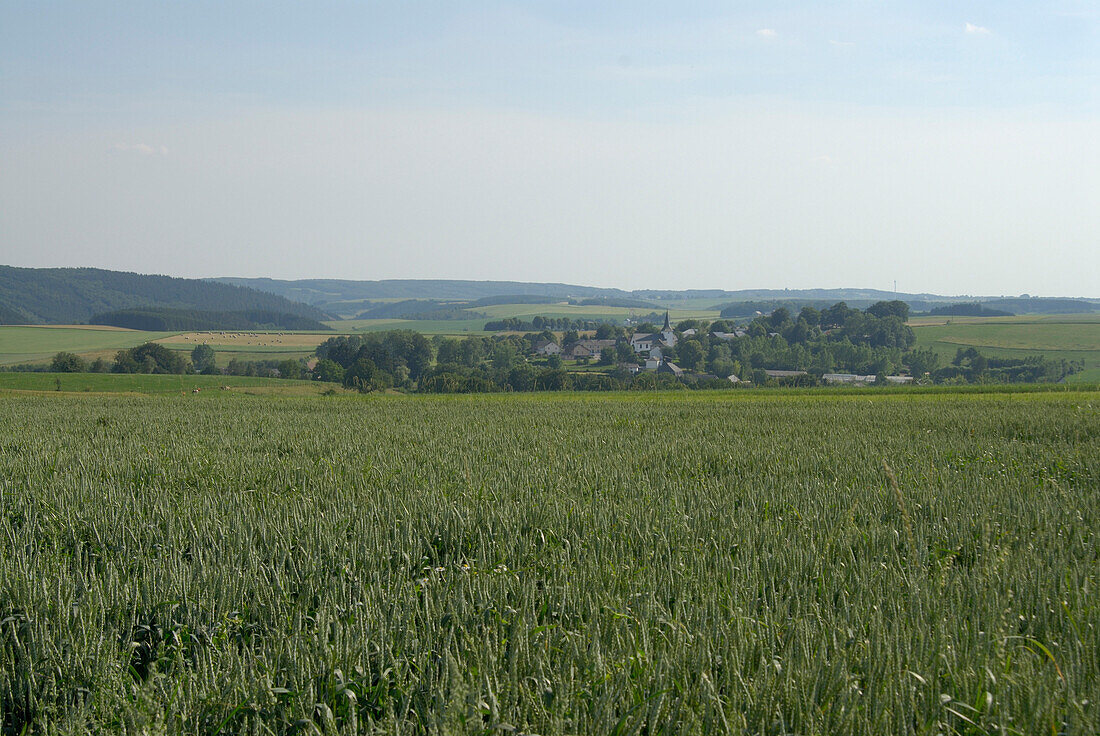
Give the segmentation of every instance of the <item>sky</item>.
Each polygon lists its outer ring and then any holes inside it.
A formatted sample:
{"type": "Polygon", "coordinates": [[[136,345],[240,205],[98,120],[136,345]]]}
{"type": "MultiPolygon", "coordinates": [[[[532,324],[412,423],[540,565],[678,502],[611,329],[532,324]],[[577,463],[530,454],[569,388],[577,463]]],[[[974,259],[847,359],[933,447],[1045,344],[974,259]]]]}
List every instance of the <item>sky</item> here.
{"type": "Polygon", "coordinates": [[[501,279],[562,282],[633,289],[865,287],[940,294],[1100,296],[1100,0],[764,2],[373,2],[8,0],[0,5],[0,264],[23,266],[87,266],[192,277],[501,279]]]}

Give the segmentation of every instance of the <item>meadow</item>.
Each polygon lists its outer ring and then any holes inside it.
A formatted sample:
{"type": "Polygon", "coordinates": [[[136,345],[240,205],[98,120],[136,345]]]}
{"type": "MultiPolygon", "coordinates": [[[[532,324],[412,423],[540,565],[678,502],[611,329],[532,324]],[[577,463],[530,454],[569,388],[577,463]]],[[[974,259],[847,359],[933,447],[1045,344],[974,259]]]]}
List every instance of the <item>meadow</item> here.
{"type": "Polygon", "coordinates": [[[147,332],[100,326],[6,326],[0,326],[0,365],[13,365],[23,363],[48,363],[57,352],[66,351],[94,357],[112,357],[119,350],[134,347],[148,341],[167,337],[174,333],[162,332],[147,332]]]}
{"type": "Polygon", "coordinates": [[[1025,357],[1043,355],[1051,359],[1062,359],[1082,362],[1085,370],[1071,377],[1070,381],[1089,382],[1100,382],[1100,314],[1083,314],[1079,315],[1026,315],[1009,317],[921,317],[913,319],[910,323],[917,338],[917,346],[934,349],[946,363],[950,361],[959,348],[976,347],[983,355],[1003,357],[1025,357]]]}
{"type": "Polygon", "coordinates": [[[246,397],[231,391],[194,396],[110,397],[93,394],[0,396],[0,534],[0,702],[4,733],[129,732],[208,733],[563,733],[970,734],[1095,733],[1100,717],[1100,392],[854,394],[754,392],[607,395],[246,397]]]}

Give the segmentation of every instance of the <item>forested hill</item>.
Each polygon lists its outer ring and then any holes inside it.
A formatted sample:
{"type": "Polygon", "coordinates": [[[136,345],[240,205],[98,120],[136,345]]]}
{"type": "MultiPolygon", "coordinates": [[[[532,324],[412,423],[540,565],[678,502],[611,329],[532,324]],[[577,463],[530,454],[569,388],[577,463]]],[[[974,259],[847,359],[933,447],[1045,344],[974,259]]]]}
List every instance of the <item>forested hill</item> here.
{"type": "Polygon", "coordinates": [[[62,324],[85,323],[96,314],[146,307],[217,312],[241,312],[251,310],[294,315],[315,320],[327,319],[328,315],[315,307],[290,300],[278,295],[245,287],[209,281],[88,268],[21,268],[0,266],[0,324],[62,324]]]}
{"type": "Polygon", "coordinates": [[[558,283],[542,283],[507,281],[486,281],[431,279],[397,279],[366,281],[331,279],[284,280],[264,278],[221,277],[212,280],[221,283],[250,287],[312,304],[375,299],[414,299],[418,298],[474,300],[505,295],[513,295],[554,297],[563,299],[573,297],[625,296],[629,293],[619,289],[581,286],[558,283]]]}

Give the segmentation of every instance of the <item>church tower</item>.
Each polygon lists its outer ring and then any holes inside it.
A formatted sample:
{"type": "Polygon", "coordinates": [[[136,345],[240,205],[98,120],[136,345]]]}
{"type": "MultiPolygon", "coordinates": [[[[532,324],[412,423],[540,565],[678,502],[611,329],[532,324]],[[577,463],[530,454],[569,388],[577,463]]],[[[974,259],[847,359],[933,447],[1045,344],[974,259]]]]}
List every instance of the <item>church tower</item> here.
{"type": "Polygon", "coordinates": [[[669,312],[666,310],[662,332],[666,333],[671,332],[671,329],[669,316],[669,312]]]}

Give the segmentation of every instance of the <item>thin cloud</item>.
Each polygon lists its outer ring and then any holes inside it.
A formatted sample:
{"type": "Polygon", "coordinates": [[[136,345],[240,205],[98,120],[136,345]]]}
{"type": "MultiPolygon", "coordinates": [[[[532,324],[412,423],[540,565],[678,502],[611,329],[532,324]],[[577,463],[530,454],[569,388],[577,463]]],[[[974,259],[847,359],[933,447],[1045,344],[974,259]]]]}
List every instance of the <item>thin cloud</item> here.
{"type": "Polygon", "coordinates": [[[699,77],[711,71],[711,69],[692,65],[666,65],[636,66],[620,64],[615,66],[602,66],[596,69],[594,73],[595,78],[603,80],[673,81],[682,81],[699,77]]]}
{"type": "Polygon", "coordinates": [[[965,32],[968,34],[983,35],[987,35],[991,33],[990,29],[967,22],[965,25],[965,32]]]}
{"type": "Polygon", "coordinates": [[[773,29],[769,28],[764,28],[756,31],[755,35],[762,38],[769,39],[775,38],[777,36],[777,32],[773,29]]]}
{"type": "Polygon", "coordinates": [[[855,43],[850,41],[843,41],[832,39],[827,43],[835,46],[846,47],[850,47],[855,45],[855,43]]]}
{"type": "Polygon", "coordinates": [[[151,145],[144,143],[116,143],[112,148],[117,151],[135,153],[146,156],[167,155],[168,151],[167,147],[160,145],[151,145]]]}

